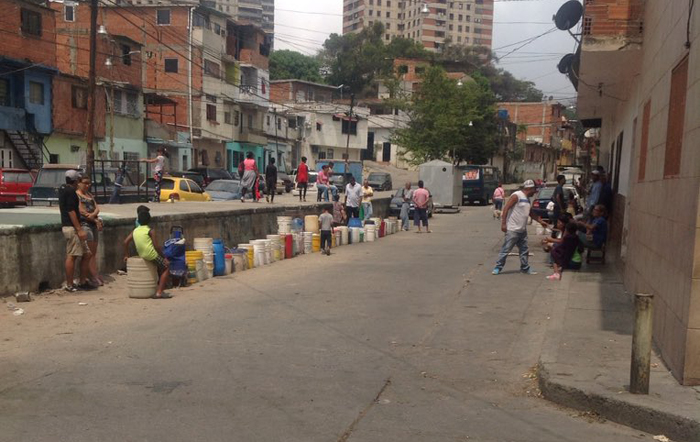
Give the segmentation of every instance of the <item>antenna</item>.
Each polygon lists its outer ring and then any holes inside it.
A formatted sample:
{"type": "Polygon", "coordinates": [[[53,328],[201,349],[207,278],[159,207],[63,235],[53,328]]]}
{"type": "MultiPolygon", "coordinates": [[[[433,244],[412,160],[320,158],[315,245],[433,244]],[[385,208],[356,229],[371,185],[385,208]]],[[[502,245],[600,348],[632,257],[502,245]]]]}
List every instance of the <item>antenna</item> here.
{"type": "Polygon", "coordinates": [[[569,0],[561,6],[557,13],[554,15],[553,19],[557,28],[561,30],[568,31],[578,24],[583,14],[583,5],[577,0],[569,0]]]}

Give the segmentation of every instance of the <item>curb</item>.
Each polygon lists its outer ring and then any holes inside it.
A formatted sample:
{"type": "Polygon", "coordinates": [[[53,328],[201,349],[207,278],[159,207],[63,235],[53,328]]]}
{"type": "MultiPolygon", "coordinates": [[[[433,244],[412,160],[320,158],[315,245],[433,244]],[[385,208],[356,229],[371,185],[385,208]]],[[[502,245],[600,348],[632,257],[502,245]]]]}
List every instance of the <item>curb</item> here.
{"type": "Polygon", "coordinates": [[[538,383],[543,397],[552,402],[582,411],[592,411],[606,419],[638,430],[657,435],[662,434],[676,442],[700,442],[700,422],[681,416],[657,410],[653,408],[624,401],[610,395],[591,393],[552,379],[544,363],[540,360],[538,364],[538,383]]]}

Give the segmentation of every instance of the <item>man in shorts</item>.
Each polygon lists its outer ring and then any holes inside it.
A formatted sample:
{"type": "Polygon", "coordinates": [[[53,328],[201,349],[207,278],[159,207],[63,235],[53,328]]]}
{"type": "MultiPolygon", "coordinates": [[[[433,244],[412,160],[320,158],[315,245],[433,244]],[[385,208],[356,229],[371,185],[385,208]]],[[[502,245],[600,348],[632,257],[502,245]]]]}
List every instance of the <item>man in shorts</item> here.
{"type": "Polygon", "coordinates": [[[95,288],[86,281],[89,269],[89,259],[82,259],[83,256],[88,256],[90,252],[87,246],[87,234],[82,228],[80,224],[79,199],[76,190],[82,174],[76,170],[68,170],[65,174],[65,184],[60,187],[58,195],[63,237],[66,239],[66,258],[65,262],[66,282],[65,290],[69,292],[75,292],[79,290],[90,290],[95,288]],[[80,269],[80,279],[77,288],[74,284],[75,263],[78,258],[81,258],[80,269]]]}

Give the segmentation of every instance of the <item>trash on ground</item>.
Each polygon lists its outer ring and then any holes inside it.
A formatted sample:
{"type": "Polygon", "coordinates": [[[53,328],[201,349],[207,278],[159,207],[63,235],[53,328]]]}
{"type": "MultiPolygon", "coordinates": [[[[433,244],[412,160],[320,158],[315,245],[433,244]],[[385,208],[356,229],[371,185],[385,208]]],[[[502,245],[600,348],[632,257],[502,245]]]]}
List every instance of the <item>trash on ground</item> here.
{"type": "Polygon", "coordinates": [[[85,302],[79,302],[78,305],[81,306],[86,306],[89,304],[85,302]]]}
{"type": "Polygon", "coordinates": [[[17,308],[13,311],[13,315],[15,316],[19,316],[23,315],[25,311],[21,308],[17,308]]]}
{"type": "Polygon", "coordinates": [[[658,436],[654,436],[653,439],[660,442],[671,442],[669,438],[664,435],[656,435],[658,436]]]}
{"type": "Polygon", "coordinates": [[[16,293],[15,294],[15,298],[17,302],[29,302],[32,300],[30,292],[18,292],[16,293]]]}

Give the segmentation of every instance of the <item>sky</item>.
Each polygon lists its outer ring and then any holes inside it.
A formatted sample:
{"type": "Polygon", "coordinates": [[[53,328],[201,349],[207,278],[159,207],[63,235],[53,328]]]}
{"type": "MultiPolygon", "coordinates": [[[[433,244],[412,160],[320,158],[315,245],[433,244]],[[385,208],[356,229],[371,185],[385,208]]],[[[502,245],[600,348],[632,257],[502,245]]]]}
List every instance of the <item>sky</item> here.
{"type": "MultiPolygon", "coordinates": [[[[498,66],[510,71],[516,78],[532,81],[547,95],[568,103],[573,101],[575,91],[567,78],[558,72],[556,65],[561,57],[574,50],[576,42],[566,31],[555,30],[510,54],[507,53],[517,48],[523,44],[513,44],[544,33],[554,28],[552,17],[566,0],[536,0],[502,1],[496,0],[494,16],[494,29],[493,48],[501,60],[498,66]]],[[[342,0],[275,0],[275,49],[290,49],[311,55],[321,48],[323,41],[332,33],[342,33],[342,0]]]]}

